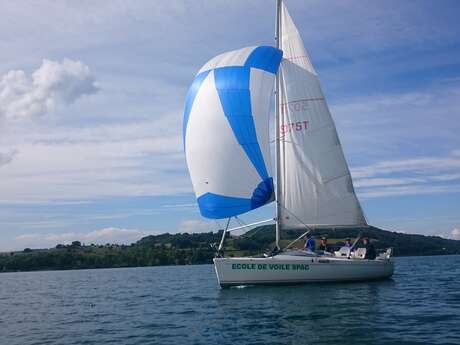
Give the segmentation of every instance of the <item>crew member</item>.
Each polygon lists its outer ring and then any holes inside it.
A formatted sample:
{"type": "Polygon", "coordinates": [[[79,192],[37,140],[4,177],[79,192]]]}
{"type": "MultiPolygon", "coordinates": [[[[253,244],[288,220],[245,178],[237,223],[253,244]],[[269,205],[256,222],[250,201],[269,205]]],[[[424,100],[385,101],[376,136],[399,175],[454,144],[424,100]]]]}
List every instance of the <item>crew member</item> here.
{"type": "Polygon", "coordinates": [[[368,237],[364,237],[363,239],[363,243],[366,249],[366,253],[365,254],[364,259],[373,260],[376,258],[376,252],[375,248],[371,242],[370,242],[368,237]]]}
{"type": "Polygon", "coordinates": [[[345,247],[350,248],[352,247],[351,239],[349,238],[347,238],[345,242],[345,246],[344,244],[345,247]]]}
{"type": "Polygon", "coordinates": [[[315,251],[315,241],[313,237],[309,234],[308,233],[305,237],[305,247],[304,245],[305,250],[315,251]]]}
{"type": "Polygon", "coordinates": [[[328,249],[330,249],[327,243],[327,239],[326,237],[322,237],[321,240],[321,242],[319,246],[319,250],[322,251],[327,252],[331,251],[328,249]]]}

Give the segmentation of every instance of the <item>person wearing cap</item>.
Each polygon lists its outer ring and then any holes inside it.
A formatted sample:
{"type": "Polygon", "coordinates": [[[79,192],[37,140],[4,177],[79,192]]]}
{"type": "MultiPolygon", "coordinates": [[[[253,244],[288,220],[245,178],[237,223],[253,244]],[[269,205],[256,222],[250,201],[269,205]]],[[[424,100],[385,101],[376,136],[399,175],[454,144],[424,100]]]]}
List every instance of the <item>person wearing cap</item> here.
{"type": "Polygon", "coordinates": [[[308,233],[305,237],[305,242],[304,249],[307,250],[311,251],[315,251],[315,246],[316,246],[314,238],[309,234],[308,233]]]}
{"type": "Polygon", "coordinates": [[[363,243],[366,249],[366,253],[365,254],[364,259],[370,260],[374,260],[376,257],[376,252],[375,248],[371,242],[370,242],[368,237],[364,237],[363,239],[363,243]]]}
{"type": "Polygon", "coordinates": [[[326,237],[322,237],[321,240],[321,242],[319,246],[319,250],[325,252],[330,252],[330,249],[327,243],[327,239],[326,237]]]}

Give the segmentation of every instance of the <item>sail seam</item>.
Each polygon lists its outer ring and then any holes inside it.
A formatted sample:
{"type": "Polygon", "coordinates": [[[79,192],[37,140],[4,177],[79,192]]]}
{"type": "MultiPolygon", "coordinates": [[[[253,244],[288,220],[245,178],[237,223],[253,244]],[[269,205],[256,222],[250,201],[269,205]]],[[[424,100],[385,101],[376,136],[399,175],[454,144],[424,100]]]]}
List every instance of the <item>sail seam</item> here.
{"type": "Polygon", "coordinates": [[[351,175],[348,171],[347,173],[325,180],[321,181],[324,183],[322,184],[326,184],[338,179],[346,176],[350,176],[351,178],[351,175]]]}
{"type": "Polygon", "coordinates": [[[287,60],[290,60],[303,58],[310,59],[305,55],[301,55],[297,56],[289,57],[283,57],[287,60]]]}
{"type": "Polygon", "coordinates": [[[320,101],[320,100],[324,101],[326,99],[323,97],[318,97],[314,98],[306,98],[293,101],[285,102],[286,103],[281,103],[281,105],[286,105],[290,104],[295,103],[306,101],[320,101]]]}

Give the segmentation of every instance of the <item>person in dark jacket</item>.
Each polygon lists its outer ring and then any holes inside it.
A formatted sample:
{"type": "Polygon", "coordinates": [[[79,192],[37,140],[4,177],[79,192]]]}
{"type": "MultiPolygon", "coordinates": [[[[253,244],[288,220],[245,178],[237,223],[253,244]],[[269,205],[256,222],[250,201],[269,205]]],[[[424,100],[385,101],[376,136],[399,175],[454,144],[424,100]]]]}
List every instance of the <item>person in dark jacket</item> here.
{"type": "Polygon", "coordinates": [[[364,237],[363,239],[363,243],[366,249],[366,253],[364,259],[373,260],[376,258],[376,252],[375,248],[371,242],[370,242],[368,237],[364,237]]]}
{"type": "Polygon", "coordinates": [[[329,246],[327,242],[327,238],[326,237],[322,237],[321,240],[321,242],[318,249],[321,251],[326,252],[331,252],[331,248],[329,246]]]}

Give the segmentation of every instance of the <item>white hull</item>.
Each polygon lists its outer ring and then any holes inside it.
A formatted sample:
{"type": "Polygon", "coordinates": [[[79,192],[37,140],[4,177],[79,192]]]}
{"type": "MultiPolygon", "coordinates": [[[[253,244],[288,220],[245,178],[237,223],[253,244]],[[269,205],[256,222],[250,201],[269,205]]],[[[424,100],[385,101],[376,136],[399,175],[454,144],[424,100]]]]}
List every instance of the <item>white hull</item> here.
{"type": "Polygon", "coordinates": [[[221,287],[261,284],[271,285],[280,284],[293,284],[319,282],[340,282],[374,280],[389,278],[393,273],[394,267],[392,260],[388,258],[380,258],[375,260],[353,259],[334,257],[318,256],[314,257],[286,255],[281,254],[272,257],[256,258],[241,257],[237,258],[215,258],[214,263],[218,281],[221,287]]]}

